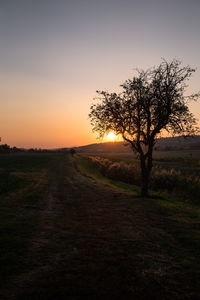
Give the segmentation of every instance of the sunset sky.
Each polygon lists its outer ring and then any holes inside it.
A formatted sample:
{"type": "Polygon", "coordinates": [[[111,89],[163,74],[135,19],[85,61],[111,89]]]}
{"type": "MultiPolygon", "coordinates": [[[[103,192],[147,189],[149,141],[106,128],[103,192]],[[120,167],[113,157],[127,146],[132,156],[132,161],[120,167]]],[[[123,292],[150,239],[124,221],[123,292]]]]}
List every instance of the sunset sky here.
{"type": "MultiPolygon", "coordinates": [[[[119,85],[133,76],[136,67],[145,69],[160,63],[162,57],[168,60],[178,58],[183,61],[183,66],[188,64],[198,69],[190,80],[188,93],[200,91],[200,0],[192,0],[91,0],[0,0],[0,134],[3,143],[20,147],[36,147],[49,148],[82,145],[97,142],[96,135],[92,134],[88,115],[96,90],[119,91],[119,85]]],[[[191,110],[200,120],[200,101],[191,105],[191,110]]]]}

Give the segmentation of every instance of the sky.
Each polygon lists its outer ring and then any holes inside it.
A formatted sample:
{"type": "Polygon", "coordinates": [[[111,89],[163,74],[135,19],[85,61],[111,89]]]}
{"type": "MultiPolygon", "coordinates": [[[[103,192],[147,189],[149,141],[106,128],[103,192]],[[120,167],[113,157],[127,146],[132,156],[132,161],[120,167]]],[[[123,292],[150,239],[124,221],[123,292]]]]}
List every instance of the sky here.
{"type": "MultiPolygon", "coordinates": [[[[134,76],[136,68],[145,69],[159,64],[162,58],[169,60],[176,58],[180,59],[184,65],[189,65],[197,69],[189,82],[188,93],[200,91],[200,41],[199,37],[200,27],[200,0],[100,0],[0,0],[0,135],[3,143],[19,147],[49,148],[77,146],[97,142],[96,135],[92,132],[88,115],[93,99],[96,95],[96,90],[119,91],[119,87],[125,80],[134,76]]],[[[196,117],[200,119],[200,101],[189,106],[196,117]]]]}

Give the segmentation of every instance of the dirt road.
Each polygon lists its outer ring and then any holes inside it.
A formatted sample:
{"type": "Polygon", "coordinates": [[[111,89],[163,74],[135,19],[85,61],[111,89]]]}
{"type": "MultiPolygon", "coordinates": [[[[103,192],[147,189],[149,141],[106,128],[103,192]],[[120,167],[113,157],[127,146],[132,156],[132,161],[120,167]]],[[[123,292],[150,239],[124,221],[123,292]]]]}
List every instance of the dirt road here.
{"type": "Polygon", "coordinates": [[[66,156],[55,163],[49,172],[45,198],[43,204],[45,208],[41,209],[39,229],[31,243],[28,251],[24,255],[26,270],[10,279],[7,285],[0,295],[2,300],[45,299],[171,299],[185,299],[182,287],[185,279],[181,277],[181,271],[175,257],[170,255],[170,251],[158,242],[155,237],[153,242],[148,229],[157,228],[158,224],[163,225],[164,219],[155,220],[152,211],[145,208],[144,203],[129,193],[100,184],[82,175],[75,169],[73,158],[66,156]],[[180,277],[178,281],[176,276],[180,277]]]}

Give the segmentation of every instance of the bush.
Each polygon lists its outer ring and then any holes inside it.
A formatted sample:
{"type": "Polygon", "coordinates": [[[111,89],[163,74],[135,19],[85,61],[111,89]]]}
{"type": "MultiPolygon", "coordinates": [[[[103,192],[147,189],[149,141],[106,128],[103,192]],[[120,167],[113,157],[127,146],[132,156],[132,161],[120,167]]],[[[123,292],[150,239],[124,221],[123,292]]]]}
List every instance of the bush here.
{"type": "Polygon", "coordinates": [[[190,196],[197,198],[200,190],[200,180],[199,176],[193,175],[187,175],[182,173],[181,170],[174,170],[173,168],[169,170],[163,169],[153,169],[150,183],[150,187],[154,190],[167,190],[174,193],[186,196],[186,197],[190,196]]]}

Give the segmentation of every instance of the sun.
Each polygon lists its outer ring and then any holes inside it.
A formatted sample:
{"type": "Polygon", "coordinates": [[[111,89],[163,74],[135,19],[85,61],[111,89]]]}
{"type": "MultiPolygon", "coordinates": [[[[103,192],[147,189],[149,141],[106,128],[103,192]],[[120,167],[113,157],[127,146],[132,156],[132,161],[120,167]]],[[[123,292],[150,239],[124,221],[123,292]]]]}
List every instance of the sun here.
{"type": "Polygon", "coordinates": [[[111,131],[106,135],[106,139],[109,141],[115,141],[117,137],[117,135],[112,131],[111,131]]]}

